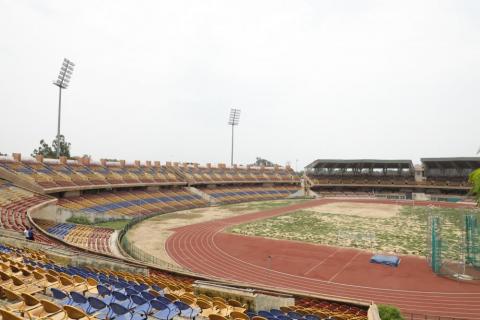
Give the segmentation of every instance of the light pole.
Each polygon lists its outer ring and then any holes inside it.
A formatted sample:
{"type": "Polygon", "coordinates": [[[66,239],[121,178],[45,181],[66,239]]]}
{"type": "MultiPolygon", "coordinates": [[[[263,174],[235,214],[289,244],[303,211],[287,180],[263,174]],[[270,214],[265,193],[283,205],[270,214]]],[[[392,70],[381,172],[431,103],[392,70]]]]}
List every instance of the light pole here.
{"type": "Polygon", "coordinates": [[[228,124],[231,125],[232,129],[231,138],[232,139],[231,144],[231,166],[233,166],[233,162],[234,144],[234,126],[238,125],[239,124],[240,114],[241,110],[239,109],[231,108],[230,113],[229,120],[228,124]]]}
{"type": "Polygon", "coordinates": [[[61,99],[62,89],[67,89],[69,84],[69,83],[75,64],[68,59],[64,58],[57,80],[52,83],[59,88],[59,101],[58,112],[57,135],[57,157],[60,158],[60,133],[61,111],[61,99]]]}

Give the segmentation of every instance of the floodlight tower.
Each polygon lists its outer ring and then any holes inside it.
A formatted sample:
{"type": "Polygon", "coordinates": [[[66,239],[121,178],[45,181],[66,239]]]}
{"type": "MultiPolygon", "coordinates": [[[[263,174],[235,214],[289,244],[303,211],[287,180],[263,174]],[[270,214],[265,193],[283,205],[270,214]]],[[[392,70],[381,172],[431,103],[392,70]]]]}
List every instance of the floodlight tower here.
{"type": "Polygon", "coordinates": [[[240,115],[241,109],[231,108],[230,113],[229,120],[228,124],[232,127],[232,132],[231,136],[232,140],[231,145],[231,166],[233,166],[233,162],[234,144],[234,127],[239,124],[240,115]]]}
{"type": "Polygon", "coordinates": [[[68,59],[64,58],[57,80],[53,82],[54,85],[59,87],[59,100],[58,113],[57,136],[57,157],[61,156],[60,155],[60,133],[61,111],[61,99],[62,89],[67,89],[69,84],[70,79],[75,65],[73,62],[68,59]]]}

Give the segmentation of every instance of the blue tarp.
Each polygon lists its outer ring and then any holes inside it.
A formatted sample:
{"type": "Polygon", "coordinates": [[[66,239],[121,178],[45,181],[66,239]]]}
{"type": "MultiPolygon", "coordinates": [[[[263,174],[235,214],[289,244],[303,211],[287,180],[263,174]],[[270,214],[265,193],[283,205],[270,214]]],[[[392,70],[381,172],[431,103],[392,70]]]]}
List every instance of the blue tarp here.
{"type": "Polygon", "coordinates": [[[396,256],[376,255],[374,255],[370,260],[371,263],[383,264],[385,265],[397,267],[398,266],[400,262],[400,258],[396,256]]]}

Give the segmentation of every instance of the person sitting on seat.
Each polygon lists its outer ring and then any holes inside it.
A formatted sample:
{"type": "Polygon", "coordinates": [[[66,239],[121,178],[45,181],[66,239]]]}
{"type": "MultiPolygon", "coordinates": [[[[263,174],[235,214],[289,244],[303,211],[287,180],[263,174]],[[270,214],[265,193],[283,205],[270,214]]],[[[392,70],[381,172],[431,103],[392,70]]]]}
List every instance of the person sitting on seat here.
{"type": "Polygon", "coordinates": [[[26,239],[33,241],[34,241],[34,232],[32,227],[31,226],[28,230],[28,238],[26,239]]]}

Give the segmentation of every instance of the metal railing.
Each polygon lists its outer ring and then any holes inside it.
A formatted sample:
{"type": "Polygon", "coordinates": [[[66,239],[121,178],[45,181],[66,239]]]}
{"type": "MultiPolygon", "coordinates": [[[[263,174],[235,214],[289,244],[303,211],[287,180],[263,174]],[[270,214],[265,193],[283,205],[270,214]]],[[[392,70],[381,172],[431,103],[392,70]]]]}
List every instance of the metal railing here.
{"type": "Polygon", "coordinates": [[[141,222],[159,215],[165,214],[170,212],[160,212],[154,214],[137,217],[128,222],[120,232],[118,236],[119,243],[122,248],[127,254],[136,259],[143,262],[156,265],[163,269],[174,271],[191,271],[186,268],[181,267],[168,262],[156,256],[152,255],[141,249],[128,239],[127,233],[132,227],[141,222]]]}

